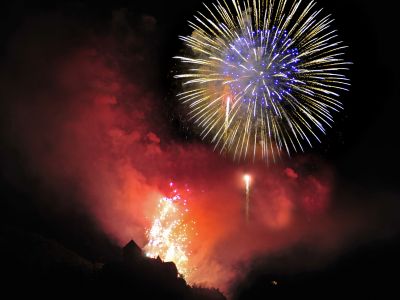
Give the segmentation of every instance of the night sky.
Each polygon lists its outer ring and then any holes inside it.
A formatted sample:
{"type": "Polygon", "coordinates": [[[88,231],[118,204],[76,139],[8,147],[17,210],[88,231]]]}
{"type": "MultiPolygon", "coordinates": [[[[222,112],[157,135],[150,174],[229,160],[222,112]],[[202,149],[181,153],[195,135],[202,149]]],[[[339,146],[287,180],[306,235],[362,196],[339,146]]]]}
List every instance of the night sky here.
{"type": "MultiPolygon", "coordinates": [[[[133,238],[141,248],[147,242],[144,234],[154,203],[171,180],[182,186],[193,188],[193,216],[203,224],[193,245],[198,251],[193,260],[203,262],[198,277],[207,286],[214,286],[233,299],[265,299],[300,291],[307,295],[322,295],[318,291],[340,295],[346,288],[365,295],[397,290],[397,276],[390,272],[399,270],[400,231],[399,144],[399,62],[396,43],[398,23],[394,1],[318,0],[318,7],[323,7],[326,14],[332,14],[341,39],[348,47],[345,58],[354,63],[347,74],[351,81],[350,91],[341,95],[345,110],[335,115],[335,124],[315,147],[269,166],[262,163],[237,163],[214,152],[212,145],[202,142],[176,98],[179,87],[173,76],[179,72],[178,62],[171,57],[182,53],[183,45],[178,36],[192,33],[186,23],[202,6],[202,1],[172,1],[104,1],[100,3],[85,1],[15,1],[2,5],[0,35],[0,211],[2,260],[15,261],[4,275],[17,265],[21,273],[25,268],[16,249],[23,246],[23,240],[33,240],[32,235],[56,243],[88,261],[106,263],[115,259],[123,245],[133,238]],[[245,171],[254,174],[254,227],[242,228],[240,204],[243,194],[240,177],[245,171]]],[[[30,249],[36,242],[25,242],[32,262],[43,255],[30,249]]]]}

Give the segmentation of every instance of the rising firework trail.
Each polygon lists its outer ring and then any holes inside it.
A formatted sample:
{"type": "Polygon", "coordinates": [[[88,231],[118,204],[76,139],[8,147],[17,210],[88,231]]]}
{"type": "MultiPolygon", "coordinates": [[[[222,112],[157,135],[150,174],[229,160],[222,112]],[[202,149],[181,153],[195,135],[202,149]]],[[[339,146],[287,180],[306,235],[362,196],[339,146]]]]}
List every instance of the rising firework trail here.
{"type": "Polygon", "coordinates": [[[245,182],[245,212],[246,222],[250,221],[249,220],[250,199],[250,185],[251,179],[250,175],[246,174],[243,178],[245,182]]]}
{"type": "Polygon", "coordinates": [[[317,10],[315,2],[304,4],[298,0],[251,0],[244,1],[232,0],[228,3],[224,1],[213,4],[211,8],[205,4],[205,13],[199,12],[194,21],[188,23],[193,31],[191,35],[179,37],[188,48],[185,55],[175,57],[182,62],[182,72],[174,77],[182,81],[182,92],[178,94],[181,101],[187,106],[189,119],[193,120],[203,138],[207,138],[224,152],[230,152],[234,159],[241,159],[261,157],[265,160],[273,159],[284,150],[289,154],[293,151],[304,151],[304,144],[312,145],[313,139],[320,142],[319,134],[326,134],[326,127],[331,127],[333,120],[332,112],[342,110],[342,104],[338,99],[340,90],[347,90],[349,82],[343,73],[349,63],[342,58],[345,47],[337,38],[336,30],[331,29],[332,19],[328,16],[321,16],[321,9],[317,10]]]}
{"type": "Polygon", "coordinates": [[[230,108],[230,104],[231,100],[229,96],[228,96],[226,100],[226,104],[225,117],[225,122],[224,127],[225,125],[224,131],[225,129],[225,135],[227,135],[229,127],[229,118],[230,108]]]}

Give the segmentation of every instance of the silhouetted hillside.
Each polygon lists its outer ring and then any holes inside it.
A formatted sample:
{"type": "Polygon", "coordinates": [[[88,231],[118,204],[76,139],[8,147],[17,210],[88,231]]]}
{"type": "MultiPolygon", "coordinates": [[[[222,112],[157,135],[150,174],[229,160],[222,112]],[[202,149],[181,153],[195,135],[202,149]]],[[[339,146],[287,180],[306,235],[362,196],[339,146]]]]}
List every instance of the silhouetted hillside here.
{"type": "Polygon", "coordinates": [[[0,271],[4,284],[15,296],[25,292],[31,296],[54,297],[80,296],[85,295],[93,297],[109,296],[113,298],[129,294],[131,299],[157,299],[222,300],[226,298],[217,290],[189,286],[180,276],[174,263],[145,257],[134,241],[130,241],[121,251],[120,255],[111,262],[103,263],[93,263],[53,241],[36,234],[26,233],[15,230],[3,230],[0,234],[0,255],[2,261],[0,271]]]}

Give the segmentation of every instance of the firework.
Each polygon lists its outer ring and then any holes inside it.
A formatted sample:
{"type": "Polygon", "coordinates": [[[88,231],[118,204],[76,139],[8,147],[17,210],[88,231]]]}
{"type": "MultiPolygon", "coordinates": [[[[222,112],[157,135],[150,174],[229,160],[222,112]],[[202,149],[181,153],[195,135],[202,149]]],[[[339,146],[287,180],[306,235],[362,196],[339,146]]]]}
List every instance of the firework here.
{"type": "Polygon", "coordinates": [[[187,55],[174,57],[182,61],[184,73],[174,76],[182,81],[182,92],[178,94],[181,101],[187,106],[189,117],[199,129],[202,137],[207,138],[224,152],[229,152],[238,160],[250,157],[261,157],[268,161],[271,156],[274,160],[284,150],[290,155],[291,151],[304,151],[304,144],[312,145],[313,140],[321,141],[317,135],[326,133],[326,126],[331,127],[333,122],[332,112],[342,110],[342,104],[338,99],[340,90],[347,90],[348,80],[343,73],[349,63],[342,58],[344,46],[337,38],[336,31],[330,28],[332,21],[329,16],[321,17],[321,10],[315,10],[315,1],[303,6],[300,1],[275,0],[254,0],[241,3],[237,0],[232,0],[229,4],[225,1],[214,4],[212,9],[205,5],[206,13],[195,16],[196,22],[188,22],[193,32],[191,36],[181,36],[180,39],[188,46],[187,55]]]}
{"type": "Polygon", "coordinates": [[[246,220],[248,223],[249,219],[249,215],[250,199],[250,194],[249,196],[250,190],[250,183],[251,179],[250,175],[246,174],[243,178],[245,182],[245,193],[246,197],[245,206],[245,212],[246,220]]]}
{"type": "Polygon", "coordinates": [[[171,182],[169,186],[173,189],[171,198],[164,196],[159,200],[157,213],[152,223],[151,227],[146,233],[147,237],[149,241],[143,249],[148,257],[156,258],[158,256],[164,261],[171,261],[175,263],[180,274],[186,277],[190,274],[189,262],[190,254],[189,246],[190,242],[189,238],[190,234],[194,229],[194,221],[189,221],[187,216],[189,211],[187,205],[187,201],[178,191],[171,182]]]}

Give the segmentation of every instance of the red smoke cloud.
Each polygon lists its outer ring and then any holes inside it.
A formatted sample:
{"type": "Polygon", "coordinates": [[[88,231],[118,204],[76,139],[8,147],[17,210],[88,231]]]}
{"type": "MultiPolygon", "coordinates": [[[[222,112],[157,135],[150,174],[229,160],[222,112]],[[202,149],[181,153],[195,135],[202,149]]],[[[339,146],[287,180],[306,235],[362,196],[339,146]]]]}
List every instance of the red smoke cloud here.
{"type": "MultiPolygon", "coordinates": [[[[251,258],[288,247],[295,244],[305,236],[322,234],[314,228],[330,223],[328,213],[332,177],[327,167],[322,167],[317,175],[306,170],[307,159],[296,160],[291,168],[277,165],[269,166],[262,164],[237,164],[214,153],[206,144],[186,143],[171,140],[169,130],[161,116],[163,104],[159,97],[123,69],[112,39],[103,39],[100,44],[105,48],[93,46],[80,47],[55,59],[48,73],[52,88],[40,87],[28,95],[21,92],[20,99],[11,108],[14,123],[13,131],[33,168],[47,186],[62,190],[72,181],[83,194],[80,205],[91,213],[102,229],[121,245],[134,238],[142,247],[146,244],[145,230],[149,228],[158,200],[167,190],[170,179],[180,186],[190,186],[190,212],[197,223],[197,236],[192,237],[192,247],[191,265],[197,268],[191,280],[196,283],[215,286],[226,290],[251,258]],[[250,193],[250,223],[246,223],[244,217],[244,172],[252,175],[250,193]]],[[[134,70],[136,75],[143,70],[134,70]]]]}

